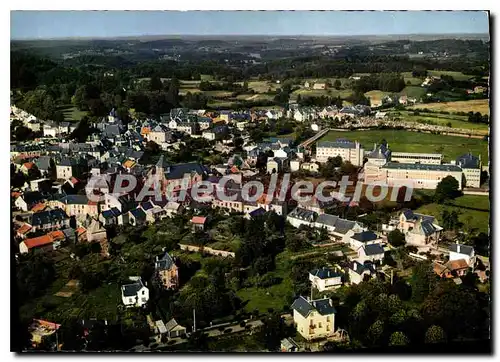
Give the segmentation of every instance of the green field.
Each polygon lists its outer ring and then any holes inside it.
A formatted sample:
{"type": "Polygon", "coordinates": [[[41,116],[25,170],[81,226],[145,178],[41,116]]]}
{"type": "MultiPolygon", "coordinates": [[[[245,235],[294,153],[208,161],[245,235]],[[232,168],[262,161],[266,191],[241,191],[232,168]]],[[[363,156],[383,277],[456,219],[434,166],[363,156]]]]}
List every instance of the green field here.
{"type": "Polygon", "coordinates": [[[292,93],[291,98],[296,99],[299,94],[303,97],[306,96],[318,97],[323,96],[336,97],[341,96],[339,97],[343,99],[347,98],[353,94],[352,90],[348,89],[343,89],[339,90],[331,88],[325,90],[321,90],[307,89],[303,88],[297,90],[292,93]]]}
{"type": "Polygon", "coordinates": [[[406,84],[409,82],[414,86],[419,86],[422,84],[423,80],[424,79],[413,77],[412,72],[404,72],[400,74],[403,76],[403,77],[406,84]]]}
{"type": "Polygon", "coordinates": [[[488,163],[488,144],[486,140],[452,136],[439,135],[401,130],[369,130],[367,131],[349,131],[345,132],[339,131],[331,131],[322,138],[321,141],[333,141],[339,138],[345,138],[358,141],[367,149],[372,149],[374,143],[379,143],[383,139],[387,140],[391,151],[406,152],[442,153],[445,161],[453,160],[457,157],[469,151],[476,155],[480,154],[484,163],[488,163]]]}
{"type": "Polygon", "coordinates": [[[77,109],[77,107],[70,105],[63,105],[58,108],[58,110],[62,111],[63,114],[66,121],[79,121],[88,113],[85,111],[81,111],[77,109]]]}
{"type": "Polygon", "coordinates": [[[473,77],[474,76],[469,75],[465,75],[465,74],[461,72],[451,71],[441,71],[429,70],[428,73],[429,75],[439,77],[442,75],[446,75],[451,76],[456,80],[467,80],[473,77]]]}
{"type": "Polygon", "coordinates": [[[432,122],[437,125],[442,126],[446,126],[449,122],[453,128],[459,128],[480,131],[486,135],[489,133],[489,127],[487,124],[479,123],[475,123],[469,122],[467,116],[452,115],[433,113],[420,112],[419,115],[414,115],[412,111],[399,111],[400,115],[396,116],[406,121],[417,122],[428,121],[432,122]]]}
{"type": "Polygon", "coordinates": [[[268,93],[270,88],[272,90],[270,91],[275,91],[282,86],[273,82],[265,81],[249,81],[248,84],[248,88],[253,90],[257,93],[268,93]]]}
{"type": "Polygon", "coordinates": [[[418,100],[426,94],[426,89],[422,87],[418,86],[406,86],[400,93],[400,95],[406,95],[406,96],[411,98],[415,98],[418,100]]]}
{"type": "Polygon", "coordinates": [[[417,212],[434,216],[440,221],[441,213],[444,208],[457,210],[460,214],[459,219],[464,225],[467,228],[476,228],[480,231],[484,232],[488,232],[489,228],[490,204],[488,196],[470,195],[464,195],[451,202],[453,206],[436,204],[434,203],[425,205],[419,208],[417,212]],[[468,209],[473,208],[474,210],[468,209]]]}

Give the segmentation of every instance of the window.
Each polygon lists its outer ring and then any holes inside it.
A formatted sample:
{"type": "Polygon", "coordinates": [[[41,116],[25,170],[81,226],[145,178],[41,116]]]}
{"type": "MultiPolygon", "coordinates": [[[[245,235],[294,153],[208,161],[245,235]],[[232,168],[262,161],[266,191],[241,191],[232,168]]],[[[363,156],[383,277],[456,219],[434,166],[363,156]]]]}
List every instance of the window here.
{"type": "Polygon", "coordinates": [[[321,328],[322,328],[322,324],[323,323],[319,322],[318,327],[321,328]]]}

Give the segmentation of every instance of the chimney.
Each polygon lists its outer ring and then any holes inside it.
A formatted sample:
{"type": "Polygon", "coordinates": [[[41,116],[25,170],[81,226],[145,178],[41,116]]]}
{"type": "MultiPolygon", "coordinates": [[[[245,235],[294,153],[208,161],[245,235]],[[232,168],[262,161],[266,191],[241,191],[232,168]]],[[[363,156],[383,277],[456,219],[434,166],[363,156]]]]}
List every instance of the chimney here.
{"type": "Polygon", "coordinates": [[[373,151],[377,150],[376,149],[376,143],[374,143],[374,146],[373,151]]]}
{"type": "Polygon", "coordinates": [[[329,298],[329,303],[331,307],[333,307],[333,303],[331,298],[329,298]]]}
{"type": "Polygon", "coordinates": [[[460,253],[460,244],[457,243],[457,253],[460,253]]]}

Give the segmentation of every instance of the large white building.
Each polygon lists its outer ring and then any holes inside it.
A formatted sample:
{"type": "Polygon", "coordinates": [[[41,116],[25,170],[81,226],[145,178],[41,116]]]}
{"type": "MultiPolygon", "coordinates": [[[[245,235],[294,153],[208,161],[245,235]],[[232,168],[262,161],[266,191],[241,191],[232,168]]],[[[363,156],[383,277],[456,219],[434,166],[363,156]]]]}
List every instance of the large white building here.
{"type": "Polygon", "coordinates": [[[408,164],[389,162],[380,167],[376,165],[370,164],[365,165],[364,172],[364,179],[366,183],[378,181],[383,182],[390,186],[406,185],[415,189],[435,189],[441,180],[448,176],[453,176],[458,182],[460,190],[462,187],[462,169],[455,165],[443,164],[445,165],[423,164],[408,164]]]}
{"type": "Polygon", "coordinates": [[[316,161],[324,163],[330,158],[340,156],[344,162],[347,161],[356,166],[362,166],[363,164],[364,149],[357,141],[353,142],[348,140],[339,139],[334,142],[325,141],[317,143],[316,148],[316,161]]]}

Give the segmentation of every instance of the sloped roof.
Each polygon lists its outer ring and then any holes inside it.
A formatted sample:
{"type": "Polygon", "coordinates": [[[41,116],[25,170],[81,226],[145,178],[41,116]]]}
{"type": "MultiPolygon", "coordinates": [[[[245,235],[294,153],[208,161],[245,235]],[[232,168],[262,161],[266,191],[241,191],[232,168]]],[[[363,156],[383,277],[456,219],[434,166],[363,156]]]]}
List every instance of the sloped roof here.
{"type": "Polygon", "coordinates": [[[449,248],[450,251],[454,252],[471,256],[474,251],[474,249],[472,246],[455,243],[456,244],[451,244],[449,248]]]}
{"type": "Polygon", "coordinates": [[[364,248],[365,254],[368,256],[383,254],[384,254],[384,248],[379,244],[371,244],[369,245],[365,245],[364,248]]]}
{"type": "Polygon", "coordinates": [[[122,285],[122,292],[123,296],[128,297],[137,296],[137,292],[144,286],[141,279],[139,279],[133,283],[124,285],[122,285]]]}
{"type": "Polygon", "coordinates": [[[336,226],[336,223],[339,219],[339,217],[335,215],[326,214],[326,213],[318,216],[316,223],[318,223],[334,227],[336,226]]]}
{"type": "Polygon", "coordinates": [[[192,223],[195,224],[204,224],[206,221],[206,217],[196,216],[194,216],[191,220],[192,223]]]}
{"type": "Polygon", "coordinates": [[[465,259],[461,259],[457,260],[449,261],[446,265],[450,270],[454,270],[467,269],[469,266],[465,259]]]}
{"type": "Polygon", "coordinates": [[[166,251],[162,258],[155,262],[155,269],[167,270],[171,268],[174,264],[175,265],[174,261],[170,255],[168,253],[166,251]]]}
{"type": "Polygon", "coordinates": [[[326,315],[335,314],[336,312],[335,308],[330,304],[330,298],[308,301],[304,297],[300,296],[299,298],[295,299],[291,307],[299,313],[306,318],[311,311],[316,311],[322,315],[326,315]]]}
{"type": "Polygon", "coordinates": [[[378,239],[380,238],[372,231],[367,230],[369,231],[364,231],[359,233],[355,233],[352,237],[354,239],[361,242],[366,242],[378,239]]]}
{"type": "Polygon", "coordinates": [[[309,272],[311,274],[321,279],[335,278],[340,276],[343,275],[339,273],[328,268],[323,268],[319,269],[315,269],[309,272]]]}

